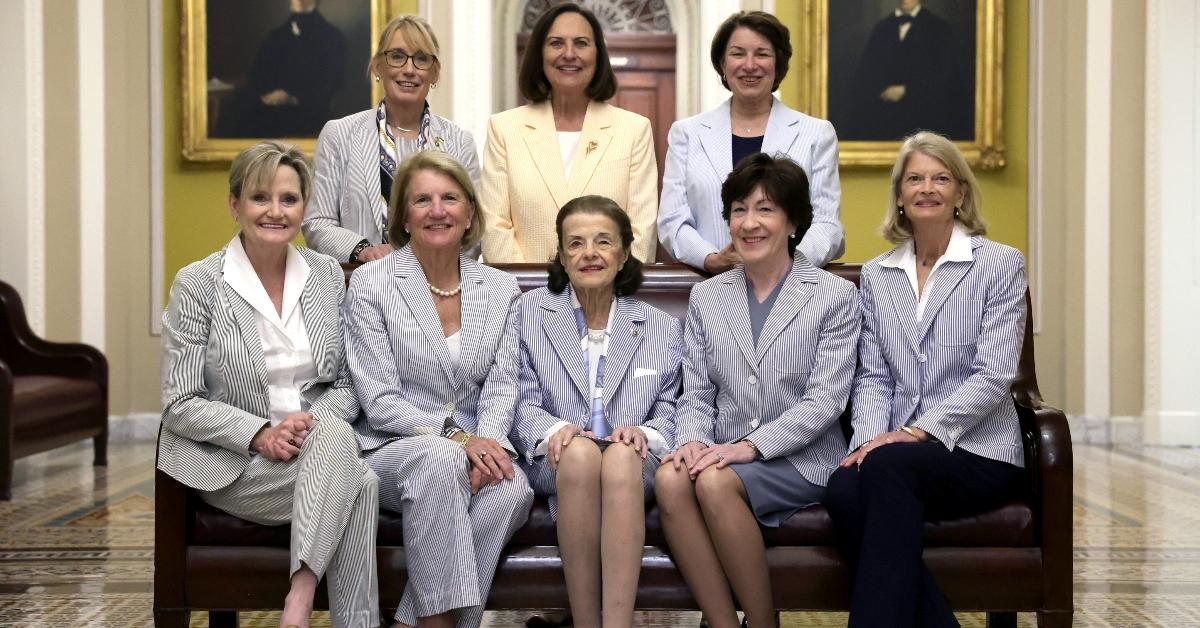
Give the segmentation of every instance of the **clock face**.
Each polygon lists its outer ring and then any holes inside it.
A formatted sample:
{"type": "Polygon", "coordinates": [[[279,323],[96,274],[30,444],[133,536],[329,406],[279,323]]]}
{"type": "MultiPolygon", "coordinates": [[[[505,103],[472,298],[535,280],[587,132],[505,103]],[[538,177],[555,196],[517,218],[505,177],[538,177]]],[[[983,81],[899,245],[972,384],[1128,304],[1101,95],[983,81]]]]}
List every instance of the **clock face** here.
{"type": "MultiPolygon", "coordinates": [[[[641,33],[669,33],[673,32],[670,16],[665,0],[580,0],[576,3],[589,10],[597,17],[606,33],[636,32],[641,33]]],[[[560,3],[560,0],[531,0],[526,4],[521,23],[521,33],[529,33],[539,17],[550,7],[560,3]]]]}

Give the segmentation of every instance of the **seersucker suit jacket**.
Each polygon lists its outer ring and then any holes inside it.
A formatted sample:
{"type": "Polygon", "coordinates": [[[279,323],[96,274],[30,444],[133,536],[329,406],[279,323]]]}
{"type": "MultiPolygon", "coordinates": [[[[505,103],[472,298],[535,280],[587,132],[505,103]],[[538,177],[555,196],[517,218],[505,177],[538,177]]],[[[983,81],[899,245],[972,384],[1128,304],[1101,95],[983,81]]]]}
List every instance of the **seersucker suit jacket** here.
{"type": "Polygon", "coordinates": [[[480,201],[488,225],[482,241],[484,259],[490,263],[547,262],[557,249],[555,222],[559,209],[569,201],[583,195],[596,194],[611,198],[628,213],[633,229],[632,255],[646,263],[653,263],[656,252],[655,222],[658,208],[657,169],[652,130],[647,118],[602,102],[589,102],[569,179],[565,176],[552,109],[549,100],[498,113],[490,117],[484,156],[480,201]]]}
{"type": "Polygon", "coordinates": [[[676,446],[695,441],[708,445],[751,439],[766,460],[784,456],[809,482],[824,486],[846,452],[845,440],[838,424],[851,390],[861,316],[858,294],[853,284],[821,269],[817,269],[798,253],[755,345],[749,315],[745,273],[742,265],[698,284],[691,293],[685,330],[684,386],[676,415],[676,446]]]}
{"type": "Polygon", "coordinates": [[[480,264],[464,255],[459,258],[462,285],[460,358],[456,361],[451,357],[425,275],[409,245],[382,258],[368,263],[354,271],[343,306],[348,361],[364,414],[353,424],[364,452],[399,438],[441,433],[449,418],[462,429],[497,440],[505,449],[517,453],[507,438],[513,423],[519,371],[518,341],[520,292],[514,276],[480,264]]]}
{"type": "MultiPolygon", "coordinates": [[[[224,253],[225,248],[178,271],[163,318],[161,375],[163,408],[156,467],[188,486],[209,492],[229,485],[242,474],[250,461],[250,441],[268,421],[269,403],[266,364],[252,306],[223,281],[224,253]]],[[[343,271],[333,259],[301,247],[298,251],[311,270],[300,297],[300,307],[318,376],[300,392],[310,405],[309,410],[317,419],[352,421],[360,411],[343,350],[339,307],[345,288],[343,271]]]]}
{"type": "MultiPolygon", "coordinates": [[[[581,346],[568,285],[560,294],[543,288],[526,293],[521,300],[521,361],[520,390],[513,441],[522,455],[532,463],[534,450],[548,429],[561,420],[588,430],[590,424],[591,400],[588,369],[581,346]]],[[[610,325],[610,336],[606,364],[604,399],[606,417],[612,427],[644,425],[659,432],[671,448],[674,434],[674,420],[683,352],[682,326],[677,318],[632,297],[616,297],[615,315],[610,325]]]]}
{"type": "MultiPolygon", "coordinates": [[[[307,207],[302,229],[307,245],[342,262],[346,262],[354,247],[365,238],[373,245],[383,242],[382,224],[387,212],[387,202],[381,194],[378,128],[375,108],[330,121],[321,130],[316,149],[314,190],[307,207]]],[[[472,180],[478,185],[480,173],[475,142],[470,132],[435,114],[431,114],[428,135],[430,149],[443,150],[462,164],[472,180]]]]}
{"type": "MultiPolygon", "coordinates": [[[[664,170],[662,195],[658,217],[658,233],[663,244],[674,257],[696,268],[702,268],[705,256],[718,251],[730,243],[729,227],[722,217],[721,187],[733,169],[730,106],[729,99],[713,110],[673,123],[668,135],[669,144],[664,170]]],[[[844,253],[844,230],[840,220],[841,192],[838,171],[838,144],[833,126],[827,121],[811,117],[789,108],[776,98],[771,109],[761,151],[770,155],[785,154],[803,168],[809,179],[813,222],[796,249],[818,268],[844,253]]]]}
{"type": "Polygon", "coordinates": [[[1018,418],[1011,396],[1024,336],[1026,281],[1023,256],[1017,249],[976,236],[971,239],[973,262],[945,262],[934,275],[922,320],[916,321],[916,297],[904,269],[880,266],[887,253],[864,265],[861,276],[863,326],[859,347],[860,366],[856,375],[853,397],[854,434],[849,447],[852,451],[880,433],[911,425],[931,434],[952,450],[957,447],[984,457],[1021,466],[1025,463],[1018,418]]]}

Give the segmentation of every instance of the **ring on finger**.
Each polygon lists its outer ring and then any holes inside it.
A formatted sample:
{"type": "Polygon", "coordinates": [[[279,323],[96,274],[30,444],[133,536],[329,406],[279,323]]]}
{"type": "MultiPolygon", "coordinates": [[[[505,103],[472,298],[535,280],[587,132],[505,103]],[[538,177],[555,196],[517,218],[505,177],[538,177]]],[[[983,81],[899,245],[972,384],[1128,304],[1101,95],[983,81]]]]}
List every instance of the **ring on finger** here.
{"type": "Polygon", "coordinates": [[[296,443],[294,438],[289,438],[288,443],[293,446],[296,446],[296,443]]]}
{"type": "Polygon", "coordinates": [[[484,459],[488,456],[488,452],[484,451],[483,452],[479,452],[478,455],[479,459],[483,460],[484,459]]]}
{"type": "Polygon", "coordinates": [[[722,462],[724,459],[724,457],[722,453],[718,452],[716,455],[716,458],[718,462],[722,462]]]}

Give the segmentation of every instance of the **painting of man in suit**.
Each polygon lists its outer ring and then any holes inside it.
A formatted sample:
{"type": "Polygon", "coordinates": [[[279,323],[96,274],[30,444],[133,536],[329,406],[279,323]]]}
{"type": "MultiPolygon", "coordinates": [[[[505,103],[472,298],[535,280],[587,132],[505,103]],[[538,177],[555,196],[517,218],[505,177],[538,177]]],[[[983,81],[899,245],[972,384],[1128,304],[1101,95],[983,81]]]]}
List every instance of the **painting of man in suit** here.
{"type": "Polygon", "coordinates": [[[370,103],[370,92],[363,61],[369,56],[370,12],[369,3],[328,1],[318,5],[318,0],[278,0],[248,3],[241,1],[209,0],[207,9],[208,35],[208,97],[210,137],[245,138],[316,137],[326,121],[358,111],[370,103]]]}
{"type": "Polygon", "coordinates": [[[830,117],[843,141],[899,140],[918,129],[932,130],[956,140],[973,140],[975,3],[969,0],[855,0],[829,3],[830,74],[830,117]]]}

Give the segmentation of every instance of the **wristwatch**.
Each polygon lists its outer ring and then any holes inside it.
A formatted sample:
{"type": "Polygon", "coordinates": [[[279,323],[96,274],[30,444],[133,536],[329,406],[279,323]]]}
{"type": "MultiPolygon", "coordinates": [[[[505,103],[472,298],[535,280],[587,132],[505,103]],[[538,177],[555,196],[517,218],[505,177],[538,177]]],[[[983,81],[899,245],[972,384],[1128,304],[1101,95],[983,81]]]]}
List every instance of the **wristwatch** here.
{"type": "Polygon", "coordinates": [[[359,263],[359,256],[362,251],[371,246],[368,240],[364,239],[357,244],[350,254],[348,260],[349,263],[359,263]]]}

